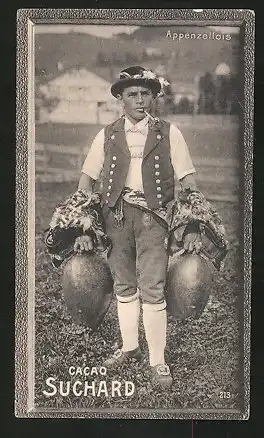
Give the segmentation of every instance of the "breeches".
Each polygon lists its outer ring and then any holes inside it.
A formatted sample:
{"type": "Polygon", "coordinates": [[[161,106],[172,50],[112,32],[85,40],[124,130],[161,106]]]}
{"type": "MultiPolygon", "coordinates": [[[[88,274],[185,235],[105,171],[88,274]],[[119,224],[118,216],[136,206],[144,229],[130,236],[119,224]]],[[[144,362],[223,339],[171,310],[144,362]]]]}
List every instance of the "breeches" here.
{"type": "Polygon", "coordinates": [[[152,215],[141,210],[124,202],[124,221],[122,227],[117,226],[114,221],[113,213],[106,207],[104,207],[104,214],[106,230],[109,237],[112,241],[113,247],[108,259],[109,264],[114,281],[114,286],[115,292],[119,301],[128,302],[134,298],[139,290],[143,304],[156,304],[157,308],[163,309],[166,305],[164,298],[164,289],[166,278],[168,260],[168,256],[164,246],[164,241],[166,234],[166,230],[152,215]]]}

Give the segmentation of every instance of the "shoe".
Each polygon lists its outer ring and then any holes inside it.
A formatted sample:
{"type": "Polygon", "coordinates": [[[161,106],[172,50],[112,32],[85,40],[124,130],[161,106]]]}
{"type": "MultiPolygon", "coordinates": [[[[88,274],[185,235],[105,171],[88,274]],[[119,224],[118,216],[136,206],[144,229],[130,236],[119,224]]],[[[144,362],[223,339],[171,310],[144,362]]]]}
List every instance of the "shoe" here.
{"type": "Polygon", "coordinates": [[[138,361],[142,360],[144,356],[139,347],[135,349],[130,351],[126,351],[126,352],[120,349],[116,350],[112,357],[111,357],[102,363],[104,367],[113,369],[123,365],[125,363],[130,359],[134,359],[138,361]]]}
{"type": "Polygon", "coordinates": [[[173,382],[172,376],[168,365],[164,364],[162,364],[151,367],[152,375],[152,383],[156,386],[160,386],[166,389],[167,388],[171,387],[171,386],[173,382]]]}

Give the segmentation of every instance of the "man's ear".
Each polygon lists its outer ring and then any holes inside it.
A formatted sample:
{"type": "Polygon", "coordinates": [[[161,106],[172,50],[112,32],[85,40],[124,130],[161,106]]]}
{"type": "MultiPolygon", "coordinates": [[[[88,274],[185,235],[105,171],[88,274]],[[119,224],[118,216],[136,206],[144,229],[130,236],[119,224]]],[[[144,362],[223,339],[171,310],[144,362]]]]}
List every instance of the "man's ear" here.
{"type": "Polygon", "coordinates": [[[117,96],[116,96],[118,100],[122,100],[122,95],[121,94],[117,94],[117,96]]]}

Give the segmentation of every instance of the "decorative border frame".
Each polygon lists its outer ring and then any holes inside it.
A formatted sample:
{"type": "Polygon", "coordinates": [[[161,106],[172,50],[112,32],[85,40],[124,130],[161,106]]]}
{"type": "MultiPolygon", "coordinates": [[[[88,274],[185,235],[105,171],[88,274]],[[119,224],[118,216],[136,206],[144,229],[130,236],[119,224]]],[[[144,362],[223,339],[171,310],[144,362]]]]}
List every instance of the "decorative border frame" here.
{"type": "Polygon", "coordinates": [[[253,10],[234,9],[64,9],[20,9],[17,13],[17,67],[16,76],[17,80],[16,125],[16,196],[15,303],[16,314],[15,321],[15,413],[16,417],[37,418],[83,418],[158,419],[248,420],[250,413],[250,360],[251,304],[252,221],[253,165],[254,67],[255,33],[255,15],[253,10]],[[34,179],[29,179],[34,173],[34,160],[29,159],[30,152],[34,151],[32,141],[33,113],[32,104],[34,91],[28,79],[34,77],[33,30],[34,24],[89,24],[127,24],[128,20],[130,25],[180,24],[203,25],[224,25],[239,26],[244,36],[244,118],[242,138],[244,142],[244,191],[243,196],[244,218],[243,230],[244,236],[244,310],[243,333],[244,355],[243,371],[244,405],[242,410],[202,410],[184,409],[180,410],[160,409],[155,412],[149,409],[126,410],[114,409],[110,412],[104,409],[93,410],[75,409],[74,411],[69,409],[57,410],[49,408],[34,408],[33,401],[32,377],[34,373],[34,357],[33,352],[34,330],[34,273],[30,272],[30,268],[34,262],[34,237],[31,243],[30,233],[34,233],[35,223],[29,213],[32,200],[35,194],[34,179]]]}

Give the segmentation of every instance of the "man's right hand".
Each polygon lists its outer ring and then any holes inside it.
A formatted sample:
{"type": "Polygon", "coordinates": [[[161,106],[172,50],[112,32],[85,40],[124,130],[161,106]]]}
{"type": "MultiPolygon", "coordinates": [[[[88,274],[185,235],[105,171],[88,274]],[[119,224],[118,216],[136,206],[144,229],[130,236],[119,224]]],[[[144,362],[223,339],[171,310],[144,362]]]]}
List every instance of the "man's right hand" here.
{"type": "Polygon", "coordinates": [[[77,252],[81,253],[84,252],[88,252],[92,251],[94,247],[92,237],[90,236],[85,235],[77,237],[74,246],[74,251],[77,252]]]}

